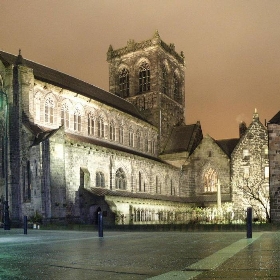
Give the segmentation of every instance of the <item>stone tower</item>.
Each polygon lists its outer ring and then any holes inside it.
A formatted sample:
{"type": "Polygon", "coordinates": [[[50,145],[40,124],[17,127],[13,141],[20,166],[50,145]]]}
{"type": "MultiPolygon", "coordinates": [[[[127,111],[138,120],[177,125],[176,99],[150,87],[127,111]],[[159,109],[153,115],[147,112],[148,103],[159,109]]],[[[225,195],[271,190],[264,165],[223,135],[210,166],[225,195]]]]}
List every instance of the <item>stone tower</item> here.
{"type": "Polygon", "coordinates": [[[162,41],[157,30],[152,38],[138,43],[133,40],[129,40],[126,46],[120,49],[114,50],[110,44],[107,54],[107,60],[109,63],[109,91],[114,94],[126,99],[135,105],[142,114],[145,119],[158,128],[159,132],[160,142],[159,152],[163,148],[174,126],[184,122],[185,97],[184,58],[183,51],[180,54],[176,53],[174,44],[168,45],[162,41]]]}

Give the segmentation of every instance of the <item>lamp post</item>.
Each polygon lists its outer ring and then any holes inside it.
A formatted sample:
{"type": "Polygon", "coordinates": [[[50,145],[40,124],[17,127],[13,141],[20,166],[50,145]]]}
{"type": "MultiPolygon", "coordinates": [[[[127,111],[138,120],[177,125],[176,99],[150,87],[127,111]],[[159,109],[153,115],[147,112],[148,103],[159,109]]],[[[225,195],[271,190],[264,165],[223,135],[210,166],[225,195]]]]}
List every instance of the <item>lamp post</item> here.
{"type": "Polygon", "coordinates": [[[8,116],[9,118],[8,111],[8,99],[7,95],[4,91],[0,89],[0,97],[1,109],[5,108],[4,109],[4,122],[3,126],[4,130],[4,144],[3,142],[4,154],[3,158],[4,162],[4,172],[5,188],[5,192],[4,213],[4,230],[10,230],[9,206],[8,199],[8,116]]]}

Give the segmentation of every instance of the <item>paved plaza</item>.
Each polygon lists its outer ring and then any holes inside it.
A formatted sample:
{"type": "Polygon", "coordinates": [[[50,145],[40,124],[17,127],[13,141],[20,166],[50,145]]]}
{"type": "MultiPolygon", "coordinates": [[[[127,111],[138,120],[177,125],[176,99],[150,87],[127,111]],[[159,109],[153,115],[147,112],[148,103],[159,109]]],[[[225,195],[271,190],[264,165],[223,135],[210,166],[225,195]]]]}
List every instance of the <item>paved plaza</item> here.
{"type": "Polygon", "coordinates": [[[246,239],[246,232],[179,232],[175,231],[163,232],[126,232],[104,231],[104,238],[99,238],[97,232],[81,231],[29,230],[25,236],[22,229],[12,229],[8,232],[0,228],[0,279],[10,280],[21,279],[41,279],[55,280],[65,279],[69,280],[84,279],[108,279],[123,280],[134,279],[138,280],[145,279],[161,280],[168,279],[268,279],[280,279],[280,233],[275,231],[269,232],[253,232],[253,239],[246,239]]]}

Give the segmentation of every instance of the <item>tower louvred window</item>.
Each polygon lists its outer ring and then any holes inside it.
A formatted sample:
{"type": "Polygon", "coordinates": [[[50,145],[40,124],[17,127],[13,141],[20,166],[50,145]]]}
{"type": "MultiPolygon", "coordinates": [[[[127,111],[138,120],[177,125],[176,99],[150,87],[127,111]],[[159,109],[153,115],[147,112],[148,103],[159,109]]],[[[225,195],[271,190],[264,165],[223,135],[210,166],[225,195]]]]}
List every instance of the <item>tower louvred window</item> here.
{"type": "Polygon", "coordinates": [[[119,95],[122,97],[128,97],[129,95],[129,73],[127,69],[125,68],[124,68],[120,71],[119,78],[119,95]]]}
{"type": "Polygon", "coordinates": [[[144,62],[140,65],[139,70],[139,93],[140,93],[151,90],[150,89],[150,67],[148,63],[146,62],[144,62]]]}

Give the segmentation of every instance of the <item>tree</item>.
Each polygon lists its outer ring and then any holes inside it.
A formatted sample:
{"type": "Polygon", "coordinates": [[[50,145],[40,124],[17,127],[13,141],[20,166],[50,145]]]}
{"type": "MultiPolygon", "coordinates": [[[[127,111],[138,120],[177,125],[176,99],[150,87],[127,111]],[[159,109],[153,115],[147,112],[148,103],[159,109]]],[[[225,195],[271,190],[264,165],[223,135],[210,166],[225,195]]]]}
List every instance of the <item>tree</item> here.
{"type": "Polygon", "coordinates": [[[243,205],[248,207],[251,206],[258,217],[262,219],[265,217],[266,222],[271,222],[270,215],[270,206],[269,189],[269,185],[268,178],[264,178],[260,179],[258,178],[248,177],[241,180],[237,180],[234,186],[240,192],[236,195],[241,196],[243,205]]]}

